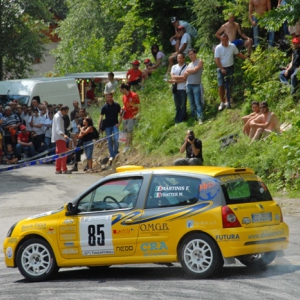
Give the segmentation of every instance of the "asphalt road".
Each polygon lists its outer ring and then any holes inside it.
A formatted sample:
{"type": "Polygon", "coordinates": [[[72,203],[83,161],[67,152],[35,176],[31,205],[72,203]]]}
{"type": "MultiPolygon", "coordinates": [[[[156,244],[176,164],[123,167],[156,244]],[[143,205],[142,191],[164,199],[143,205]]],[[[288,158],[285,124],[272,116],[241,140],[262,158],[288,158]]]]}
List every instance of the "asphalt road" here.
{"type": "Polygon", "coordinates": [[[192,280],[188,278],[178,264],[171,267],[156,265],[137,265],[115,266],[103,271],[92,271],[86,268],[61,269],[55,278],[51,281],[36,283],[30,283],[23,278],[17,269],[9,269],[5,267],[2,244],[8,229],[16,221],[31,215],[58,208],[100,178],[96,175],[81,172],[70,175],[55,175],[53,166],[46,165],[25,168],[0,174],[0,295],[0,299],[37,299],[73,299],[124,299],[128,300],[141,299],[244,299],[252,300],[257,299],[300,299],[300,241],[299,234],[300,222],[298,218],[290,216],[285,216],[285,220],[290,227],[290,246],[285,252],[285,256],[278,258],[265,270],[251,270],[241,265],[227,266],[215,278],[207,280],[192,280]]]}

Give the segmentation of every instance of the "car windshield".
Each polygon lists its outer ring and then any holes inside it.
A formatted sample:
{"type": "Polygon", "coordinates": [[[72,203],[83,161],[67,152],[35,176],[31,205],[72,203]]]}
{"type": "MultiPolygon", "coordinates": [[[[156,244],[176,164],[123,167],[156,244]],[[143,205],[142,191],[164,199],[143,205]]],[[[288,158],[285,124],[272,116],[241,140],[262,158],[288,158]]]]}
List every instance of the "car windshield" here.
{"type": "Polygon", "coordinates": [[[28,104],[29,100],[29,96],[19,95],[0,95],[0,104],[2,104],[4,106],[8,105],[9,102],[14,100],[18,100],[19,105],[28,104]]]}
{"type": "Polygon", "coordinates": [[[272,198],[266,186],[257,176],[253,175],[252,174],[250,179],[248,173],[247,176],[243,175],[222,176],[222,177],[217,178],[223,182],[221,185],[227,204],[247,203],[252,202],[270,201],[272,198]]]}

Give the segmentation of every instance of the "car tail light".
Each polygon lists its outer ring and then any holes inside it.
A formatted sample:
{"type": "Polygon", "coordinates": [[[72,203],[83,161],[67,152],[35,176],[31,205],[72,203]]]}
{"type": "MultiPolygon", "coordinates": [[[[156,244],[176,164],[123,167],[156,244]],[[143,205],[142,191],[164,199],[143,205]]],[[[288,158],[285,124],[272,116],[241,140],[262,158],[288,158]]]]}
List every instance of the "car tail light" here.
{"type": "Polygon", "coordinates": [[[241,225],[235,214],[233,212],[228,206],[223,206],[222,209],[222,216],[223,228],[241,227],[241,225]]]}

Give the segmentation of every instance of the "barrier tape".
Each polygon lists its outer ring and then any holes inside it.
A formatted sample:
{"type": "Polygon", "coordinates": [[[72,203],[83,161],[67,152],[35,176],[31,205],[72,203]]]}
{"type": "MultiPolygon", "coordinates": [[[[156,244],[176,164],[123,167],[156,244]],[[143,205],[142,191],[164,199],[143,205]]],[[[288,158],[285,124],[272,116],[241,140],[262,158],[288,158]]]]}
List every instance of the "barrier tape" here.
{"type": "Polygon", "coordinates": [[[109,136],[107,136],[94,142],[92,142],[84,146],[77,147],[66,152],[58,154],[55,154],[50,156],[35,160],[18,164],[19,165],[12,165],[8,167],[2,168],[0,168],[0,173],[2,172],[14,170],[22,168],[36,165],[43,164],[62,158],[76,152],[80,151],[85,148],[93,144],[97,144],[119,133],[116,133],[109,136]]]}

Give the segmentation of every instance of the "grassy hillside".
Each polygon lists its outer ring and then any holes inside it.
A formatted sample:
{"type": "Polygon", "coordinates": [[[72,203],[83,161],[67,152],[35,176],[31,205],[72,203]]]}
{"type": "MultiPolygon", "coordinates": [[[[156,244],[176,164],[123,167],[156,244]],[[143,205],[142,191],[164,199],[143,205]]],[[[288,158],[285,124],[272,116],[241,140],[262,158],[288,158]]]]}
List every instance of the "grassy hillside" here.
{"type": "MultiPolygon", "coordinates": [[[[237,167],[251,167],[266,181],[273,191],[288,191],[291,196],[297,197],[300,184],[300,180],[298,175],[300,164],[299,133],[300,121],[298,100],[300,96],[295,97],[289,96],[289,88],[281,84],[278,78],[279,66],[287,63],[290,59],[283,53],[275,49],[264,52],[258,49],[253,55],[254,64],[238,60],[236,66],[235,88],[233,93],[234,103],[233,108],[218,112],[219,99],[217,93],[216,70],[212,52],[202,52],[201,56],[204,61],[204,69],[203,78],[206,102],[205,109],[205,120],[203,126],[191,119],[174,127],[175,109],[170,85],[163,80],[164,70],[153,75],[146,83],[145,89],[138,92],[141,99],[141,113],[139,123],[134,135],[134,149],[142,156],[152,157],[154,162],[161,161],[162,166],[165,161],[169,162],[176,158],[184,156],[179,153],[179,148],[184,139],[186,130],[190,129],[194,130],[196,136],[202,140],[204,160],[205,165],[217,165],[237,167]],[[249,138],[243,135],[241,117],[250,112],[252,100],[263,101],[268,101],[270,109],[276,113],[282,123],[291,123],[293,128],[279,135],[273,134],[266,139],[250,144],[249,138]],[[220,138],[230,134],[238,134],[237,142],[220,151],[220,138]]],[[[117,95],[116,100],[121,103],[121,96],[117,95]]]]}

